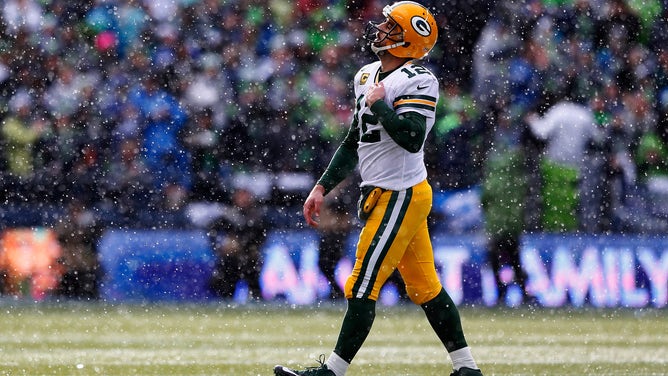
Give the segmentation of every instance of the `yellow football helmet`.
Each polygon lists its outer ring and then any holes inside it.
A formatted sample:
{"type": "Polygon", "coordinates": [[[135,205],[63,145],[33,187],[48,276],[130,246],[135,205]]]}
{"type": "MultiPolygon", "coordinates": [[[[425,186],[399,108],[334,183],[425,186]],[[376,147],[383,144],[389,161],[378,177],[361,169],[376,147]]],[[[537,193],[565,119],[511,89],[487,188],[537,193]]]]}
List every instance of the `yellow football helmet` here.
{"type": "Polygon", "coordinates": [[[413,1],[400,1],[383,8],[383,15],[388,19],[392,20],[395,24],[388,32],[383,31],[378,28],[380,23],[369,22],[366,28],[364,38],[370,42],[371,49],[377,54],[382,51],[387,51],[394,56],[402,58],[412,58],[419,59],[425,57],[431,50],[437,41],[438,31],[435,19],[429,10],[423,6],[413,1]],[[393,43],[382,45],[386,40],[390,40],[393,43]]]}

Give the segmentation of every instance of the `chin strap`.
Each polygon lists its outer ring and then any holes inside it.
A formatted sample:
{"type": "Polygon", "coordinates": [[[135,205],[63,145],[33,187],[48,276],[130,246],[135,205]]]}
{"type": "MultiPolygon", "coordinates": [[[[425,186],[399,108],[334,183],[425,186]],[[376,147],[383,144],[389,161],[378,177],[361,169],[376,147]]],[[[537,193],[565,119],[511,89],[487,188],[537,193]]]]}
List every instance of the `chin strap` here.
{"type": "Polygon", "coordinates": [[[379,47],[375,46],[372,42],[370,45],[371,50],[376,54],[377,54],[382,51],[384,51],[401,46],[405,44],[405,43],[406,42],[402,41],[390,45],[379,47]]]}

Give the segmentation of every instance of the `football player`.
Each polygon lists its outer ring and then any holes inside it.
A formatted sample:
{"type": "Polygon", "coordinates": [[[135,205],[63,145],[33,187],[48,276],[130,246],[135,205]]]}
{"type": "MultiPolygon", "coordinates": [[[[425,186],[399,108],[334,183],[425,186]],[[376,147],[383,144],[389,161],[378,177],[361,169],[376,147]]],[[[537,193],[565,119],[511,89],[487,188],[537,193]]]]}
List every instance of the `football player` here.
{"type": "Polygon", "coordinates": [[[430,324],[448,352],[456,376],[482,375],[472,356],[464,335],[458,310],[439,280],[435,267],[427,220],[432,204],[432,191],[428,182],[423,153],[425,140],[434,123],[439,91],[437,78],[417,61],[429,53],[437,40],[437,26],[434,18],[428,9],[413,1],[400,1],[383,8],[384,22],[368,24],[364,37],[379,60],[361,68],[354,77],[355,111],[350,129],[323,174],[306,199],[303,210],[306,222],[315,228],[325,196],[358,166],[362,181],[358,214],[365,223],[359,237],[354,268],[345,285],[347,308],[335,347],[327,359],[322,356],[318,367],[296,370],[279,365],[273,369],[276,376],[343,376],[370,332],[375,316],[376,303],[382,286],[397,267],[405,282],[408,295],[413,302],[422,307],[430,324]]]}

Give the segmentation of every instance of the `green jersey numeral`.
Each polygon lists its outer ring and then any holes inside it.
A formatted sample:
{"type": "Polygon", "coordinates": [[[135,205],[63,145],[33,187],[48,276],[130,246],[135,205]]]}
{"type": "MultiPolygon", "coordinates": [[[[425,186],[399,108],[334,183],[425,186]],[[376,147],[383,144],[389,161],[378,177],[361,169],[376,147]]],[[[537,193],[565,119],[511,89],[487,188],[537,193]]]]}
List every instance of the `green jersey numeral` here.
{"type": "Polygon", "coordinates": [[[401,72],[405,73],[409,79],[421,74],[430,74],[430,72],[425,68],[421,66],[415,65],[413,65],[411,70],[407,67],[401,68],[401,72]]]}
{"type": "Polygon", "coordinates": [[[361,109],[361,101],[364,95],[360,95],[357,99],[355,113],[353,118],[355,119],[355,126],[359,126],[361,130],[361,134],[360,141],[367,143],[374,143],[380,141],[380,130],[375,130],[369,131],[367,124],[378,125],[378,120],[376,116],[372,114],[362,114],[358,121],[357,121],[359,112],[361,109]]]}

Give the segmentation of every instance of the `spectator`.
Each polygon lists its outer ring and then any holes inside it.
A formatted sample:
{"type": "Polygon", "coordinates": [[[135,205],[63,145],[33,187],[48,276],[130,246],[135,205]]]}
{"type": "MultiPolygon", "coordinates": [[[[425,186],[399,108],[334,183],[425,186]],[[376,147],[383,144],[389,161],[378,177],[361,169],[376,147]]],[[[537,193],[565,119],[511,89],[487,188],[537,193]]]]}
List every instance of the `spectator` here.
{"type": "MultiPolygon", "coordinates": [[[[664,181],[668,176],[668,149],[661,139],[655,133],[645,133],[640,141],[636,153],[638,173],[642,180],[646,181],[655,178],[659,178],[664,181]]],[[[666,182],[659,185],[666,185],[666,182]]]]}
{"type": "Polygon", "coordinates": [[[149,17],[146,11],[146,5],[142,1],[129,0],[118,5],[117,15],[118,31],[118,50],[121,57],[125,57],[129,48],[139,43],[142,33],[145,33],[148,26],[149,17]]]}
{"type": "Polygon", "coordinates": [[[620,47],[620,51],[625,57],[629,48],[640,41],[641,35],[641,23],[638,16],[625,0],[609,0],[607,5],[604,9],[608,11],[595,25],[593,40],[595,48],[606,48],[610,46],[616,45],[620,47]]]}
{"type": "Polygon", "coordinates": [[[44,107],[54,116],[73,116],[76,111],[80,110],[82,103],[87,103],[85,95],[92,88],[98,84],[99,79],[96,74],[85,74],[75,72],[74,67],[68,62],[61,62],[56,70],[56,77],[54,81],[47,90],[43,97],[44,107]]]}
{"type": "Polygon", "coordinates": [[[582,203],[580,180],[592,175],[602,174],[602,171],[585,171],[581,170],[590,143],[601,143],[602,135],[598,128],[591,109],[584,105],[566,100],[562,100],[553,106],[541,117],[533,113],[529,114],[526,119],[532,132],[537,138],[546,142],[544,158],[541,163],[541,172],[543,179],[542,195],[543,199],[543,229],[549,231],[575,231],[583,223],[578,206],[582,203]]]}
{"type": "Polygon", "coordinates": [[[145,123],[142,148],[148,168],[154,177],[154,188],[159,191],[170,184],[178,184],[189,189],[191,185],[190,165],[187,151],[180,142],[178,135],[186,120],[186,114],[176,97],[159,86],[158,77],[152,76],[147,78],[134,90],[130,94],[130,101],[139,109],[141,118],[145,123]]]}
{"type": "Polygon", "coordinates": [[[33,163],[32,146],[40,136],[44,129],[44,123],[36,120],[32,112],[32,107],[35,105],[30,96],[27,92],[21,91],[12,97],[9,104],[11,111],[3,122],[2,127],[2,133],[6,146],[4,152],[6,160],[8,164],[8,169],[14,176],[22,178],[28,178],[33,172],[33,163]]]}
{"type": "Polygon", "coordinates": [[[97,243],[101,234],[102,230],[96,221],[95,216],[86,206],[83,202],[75,199],[68,204],[66,217],[54,227],[61,247],[61,256],[58,261],[64,270],[55,295],[67,298],[86,300],[94,300],[98,298],[98,282],[101,271],[97,254],[97,243]]]}
{"type": "Polygon", "coordinates": [[[151,175],[140,150],[140,141],[133,138],[127,138],[120,141],[116,151],[110,162],[107,173],[105,178],[98,182],[103,185],[106,192],[106,200],[111,201],[108,206],[113,206],[120,216],[126,220],[120,223],[136,218],[139,209],[145,207],[147,203],[151,203],[152,198],[151,189],[153,185],[153,175],[151,175]]]}
{"type": "MultiPolygon", "coordinates": [[[[330,287],[329,299],[334,300],[343,299],[344,295],[343,291],[336,278],[336,268],[339,262],[344,256],[347,249],[347,241],[352,229],[353,219],[350,213],[350,207],[345,205],[345,201],[340,193],[344,192],[344,189],[340,188],[332,196],[333,198],[327,198],[322,208],[320,225],[318,231],[320,236],[318,265],[321,271],[325,276],[330,287]]],[[[344,185],[349,188],[349,184],[344,185]]]]}
{"type": "Polygon", "coordinates": [[[262,265],[261,247],[264,243],[267,233],[266,218],[266,208],[258,202],[251,191],[243,187],[236,187],[231,196],[232,202],[224,211],[221,217],[213,222],[208,231],[217,260],[214,273],[210,282],[215,294],[225,299],[232,299],[240,281],[247,283],[251,299],[257,300],[262,298],[259,281],[259,277],[262,265]]]}
{"type": "Polygon", "coordinates": [[[18,91],[9,102],[10,111],[6,118],[2,120],[0,132],[3,142],[3,158],[6,164],[6,171],[3,178],[6,189],[6,194],[18,194],[22,200],[32,200],[31,186],[35,170],[35,160],[33,152],[33,148],[41,136],[46,130],[48,124],[37,117],[33,108],[35,104],[30,95],[25,91],[18,91]]]}
{"type": "Polygon", "coordinates": [[[510,285],[516,282],[524,295],[526,277],[521,267],[519,249],[521,236],[527,227],[525,223],[528,191],[528,174],[525,157],[527,153],[524,145],[526,133],[522,123],[511,119],[507,110],[493,110],[490,119],[494,137],[491,148],[485,160],[481,202],[485,218],[485,227],[490,263],[494,274],[500,301],[510,304],[517,304],[507,293],[510,285]],[[505,272],[509,268],[512,274],[505,272]]]}
{"type": "Polygon", "coordinates": [[[636,153],[636,163],[638,167],[639,184],[645,192],[648,201],[652,203],[651,213],[664,219],[668,219],[668,204],[666,204],[668,197],[668,148],[664,142],[654,133],[645,133],[640,141],[636,153]]]}
{"type": "Polygon", "coordinates": [[[15,35],[22,31],[32,32],[35,33],[41,31],[41,26],[44,20],[44,13],[42,8],[37,1],[31,0],[8,0],[4,3],[3,10],[3,17],[6,23],[6,29],[10,34],[15,35]]]}
{"type": "Polygon", "coordinates": [[[102,186],[98,183],[102,176],[100,166],[100,160],[99,149],[92,143],[87,145],[82,145],[72,162],[71,167],[68,173],[64,178],[66,182],[71,181],[72,183],[69,188],[69,194],[80,199],[87,205],[91,207],[97,203],[103,195],[102,186]]]}
{"type": "Polygon", "coordinates": [[[663,52],[668,50],[668,2],[664,0],[663,3],[663,8],[658,17],[653,20],[649,34],[649,48],[659,56],[663,52]]]}
{"type": "Polygon", "coordinates": [[[509,59],[514,55],[517,48],[521,42],[507,23],[502,14],[496,14],[494,18],[490,19],[483,28],[474,48],[472,73],[473,91],[474,100],[483,108],[487,107],[507,92],[508,77],[507,76],[509,59]]]}
{"type": "Polygon", "coordinates": [[[570,5],[564,4],[563,11],[556,12],[555,17],[557,30],[567,39],[574,39],[582,43],[586,43],[592,36],[597,16],[596,10],[590,0],[576,0],[570,5]]]}
{"type": "Polygon", "coordinates": [[[190,196],[199,200],[212,201],[222,201],[224,192],[221,185],[222,175],[220,171],[224,168],[222,164],[219,147],[220,141],[220,132],[214,126],[214,116],[212,111],[207,108],[193,114],[182,132],[183,143],[188,150],[188,152],[191,157],[191,169],[193,176],[192,188],[190,190],[190,196]]]}
{"type": "Polygon", "coordinates": [[[188,190],[184,187],[178,184],[167,184],[161,191],[154,193],[153,197],[155,203],[146,207],[139,211],[139,221],[133,225],[147,228],[170,229],[178,229],[187,230],[192,227],[192,223],[188,217],[187,210],[188,190]]]}
{"type": "Polygon", "coordinates": [[[512,110],[517,114],[526,113],[528,110],[536,108],[538,105],[548,93],[550,77],[558,76],[557,71],[554,67],[550,59],[549,54],[545,46],[535,42],[532,38],[527,38],[522,44],[519,55],[511,59],[509,66],[509,83],[510,105],[512,110]]]}
{"type": "Polygon", "coordinates": [[[468,188],[480,182],[480,175],[477,168],[482,158],[479,152],[485,135],[483,121],[479,121],[478,111],[469,93],[458,84],[453,82],[446,83],[437,106],[437,119],[429,138],[433,146],[425,151],[425,157],[435,188],[443,190],[468,188]]]}
{"type": "Polygon", "coordinates": [[[234,92],[229,79],[226,75],[226,70],[222,69],[221,58],[217,55],[209,53],[200,57],[195,67],[195,72],[193,76],[186,84],[183,96],[187,107],[191,112],[195,114],[207,111],[211,113],[213,123],[211,124],[217,129],[224,129],[228,121],[228,104],[233,101],[234,92]]]}

